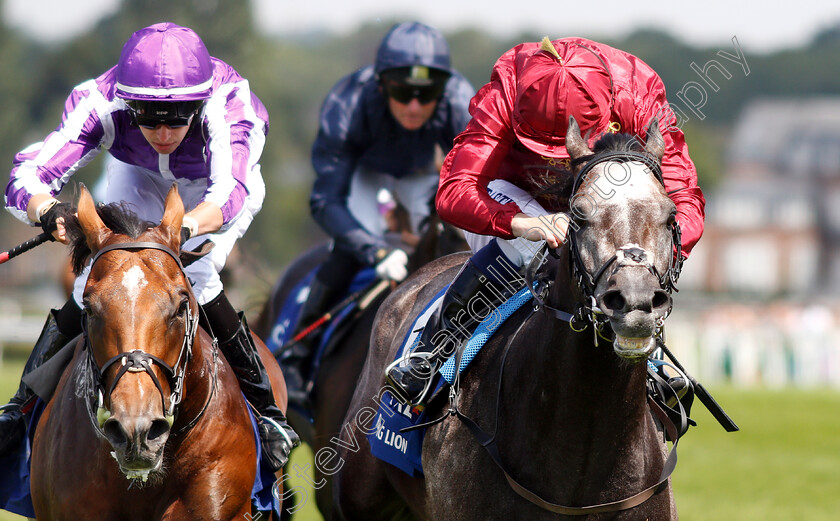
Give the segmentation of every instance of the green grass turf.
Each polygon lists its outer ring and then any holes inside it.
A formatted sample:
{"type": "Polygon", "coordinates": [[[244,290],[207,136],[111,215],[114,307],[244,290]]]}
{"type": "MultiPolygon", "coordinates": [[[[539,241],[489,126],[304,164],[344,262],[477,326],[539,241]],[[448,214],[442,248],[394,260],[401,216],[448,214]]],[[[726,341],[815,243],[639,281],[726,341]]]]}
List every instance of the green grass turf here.
{"type": "MultiPolygon", "coordinates": [[[[840,511],[840,392],[829,390],[748,390],[717,388],[712,390],[714,396],[741,428],[738,433],[726,433],[699,403],[695,402],[692,415],[699,423],[681,441],[678,448],[679,458],[673,481],[680,518],[689,521],[725,521],[742,520],[787,521],[797,520],[808,521],[836,520],[840,511]]],[[[23,360],[6,360],[0,367],[0,400],[5,401],[17,387],[23,360]]],[[[309,488],[309,497],[296,518],[300,521],[317,521],[321,519],[314,505],[314,492],[309,488]]],[[[305,445],[294,453],[292,463],[311,466],[311,453],[305,445]]],[[[19,521],[24,519],[0,510],[0,521],[19,521]]],[[[305,486],[305,482],[292,477],[289,486],[305,486]]]]}
{"type": "Polygon", "coordinates": [[[699,423],[698,427],[692,428],[679,445],[679,459],[673,481],[677,504],[682,519],[710,521],[752,520],[773,521],[803,520],[808,521],[837,520],[840,510],[840,392],[829,390],[751,390],[717,389],[713,395],[742,429],[737,433],[726,433],[700,404],[695,403],[693,415],[699,423]]]}

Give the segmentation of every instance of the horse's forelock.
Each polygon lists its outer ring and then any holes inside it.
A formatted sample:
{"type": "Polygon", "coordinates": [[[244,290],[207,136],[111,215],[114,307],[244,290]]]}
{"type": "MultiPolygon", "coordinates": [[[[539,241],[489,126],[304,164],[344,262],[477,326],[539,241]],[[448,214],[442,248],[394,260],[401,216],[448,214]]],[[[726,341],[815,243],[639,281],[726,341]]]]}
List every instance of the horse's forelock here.
{"type": "Polygon", "coordinates": [[[593,148],[593,153],[596,154],[608,152],[644,152],[643,144],[637,136],[632,134],[620,133],[613,134],[611,133],[602,136],[595,144],[593,148]]]}
{"type": "MultiPolygon", "coordinates": [[[[104,223],[113,233],[125,235],[132,239],[136,239],[143,233],[156,224],[143,220],[124,202],[115,202],[113,203],[97,205],[96,209],[98,214],[104,223]]],[[[91,252],[77,217],[75,216],[64,222],[70,242],[72,267],[75,274],[81,273],[91,252]]]]}

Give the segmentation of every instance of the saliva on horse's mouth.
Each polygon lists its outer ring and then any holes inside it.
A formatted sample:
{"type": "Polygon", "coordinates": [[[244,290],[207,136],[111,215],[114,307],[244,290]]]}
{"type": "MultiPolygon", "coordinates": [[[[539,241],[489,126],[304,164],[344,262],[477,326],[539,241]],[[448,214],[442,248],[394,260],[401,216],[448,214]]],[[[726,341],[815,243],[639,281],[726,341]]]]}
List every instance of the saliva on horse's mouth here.
{"type": "Polygon", "coordinates": [[[143,484],[147,482],[150,475],[160,470],[162,466],[163,458],[158,459],[153,468],[141,469],[129,469],[125,468],[118,458],[117,453],[113,450],[110,454],[118,464],[121,472],[127,479],[134,480],[140,480],[143,484]]]}
{"type": "Polygon", "coordinates": [[[622,356],[636,358],[646,357],[655,349],[655,340],[653,336],[641,338],[636,338],[624,337],[616,334],[613,345],[616,353],[622,356]]]}

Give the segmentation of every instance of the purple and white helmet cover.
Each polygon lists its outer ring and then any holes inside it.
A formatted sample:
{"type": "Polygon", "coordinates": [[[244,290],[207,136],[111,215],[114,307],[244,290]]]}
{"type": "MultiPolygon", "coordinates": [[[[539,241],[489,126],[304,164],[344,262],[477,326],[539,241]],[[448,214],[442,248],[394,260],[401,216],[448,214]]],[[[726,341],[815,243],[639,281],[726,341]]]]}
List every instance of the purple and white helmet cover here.
{"type": "Polygon", "coordinates": [[[210,96],[213,80],[213,66],[210,55],[200,37],[191,29],[167,22],[153,25],[135,32],[124,45],[116,69],[116,95],[122,99],[145,100],[151,99],[158,100],[186,101],[206,99],[210,96]]]}

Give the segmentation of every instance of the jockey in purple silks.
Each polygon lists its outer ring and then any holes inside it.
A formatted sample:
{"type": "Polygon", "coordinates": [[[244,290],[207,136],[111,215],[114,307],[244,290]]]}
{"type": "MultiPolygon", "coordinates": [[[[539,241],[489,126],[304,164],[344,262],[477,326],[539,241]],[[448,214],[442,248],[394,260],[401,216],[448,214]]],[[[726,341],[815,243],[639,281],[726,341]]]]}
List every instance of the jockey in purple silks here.
{"type": "MultiPolygon", "coordinates": [[[[105,202],[126,202],[142,218],[155,223],[162,217],[165,195],[175,182],[187,210],[181,236],[183,249],[191,249],[208,240],[214,244],[210,253],[184,268],[212,332],[220,340],[220,348],[237,375],[243,392],[260,414],[259,423],[263,451],[278,471],[299,439],[276,404],[266,370],[259,357],[243,315],[237,313],[225,295],[219,273],[237,239],[243,235],[263,204],[265,189],[259,163],[269,125],[266,108],[250,90],[249,83],[229,65],[211,56],[195,31],[170,23],[161,23],[136,31],[123,47],[118,64],[98,77],[78,85],[67,99],[61,125],[42,142],[29,146],[16,156],[6,192],[6,208],[27,225],[39,225],[57,241],[68,243],[62,220],[75,211],[68,203],[60,203],[54,198],[77,170],[85,166],[104,148],[110,153],[105,202]]],[[[47,360],[70,339],[81,333],[82,295],[90,266],[76,280],[73,295],[61,309],[52,311],[24,369],[24,377],[47,360]]],[[[17,443],[24,432],[24,406],[35,394],[24,382],[0,416],[0,456],[17,443]]]]}

